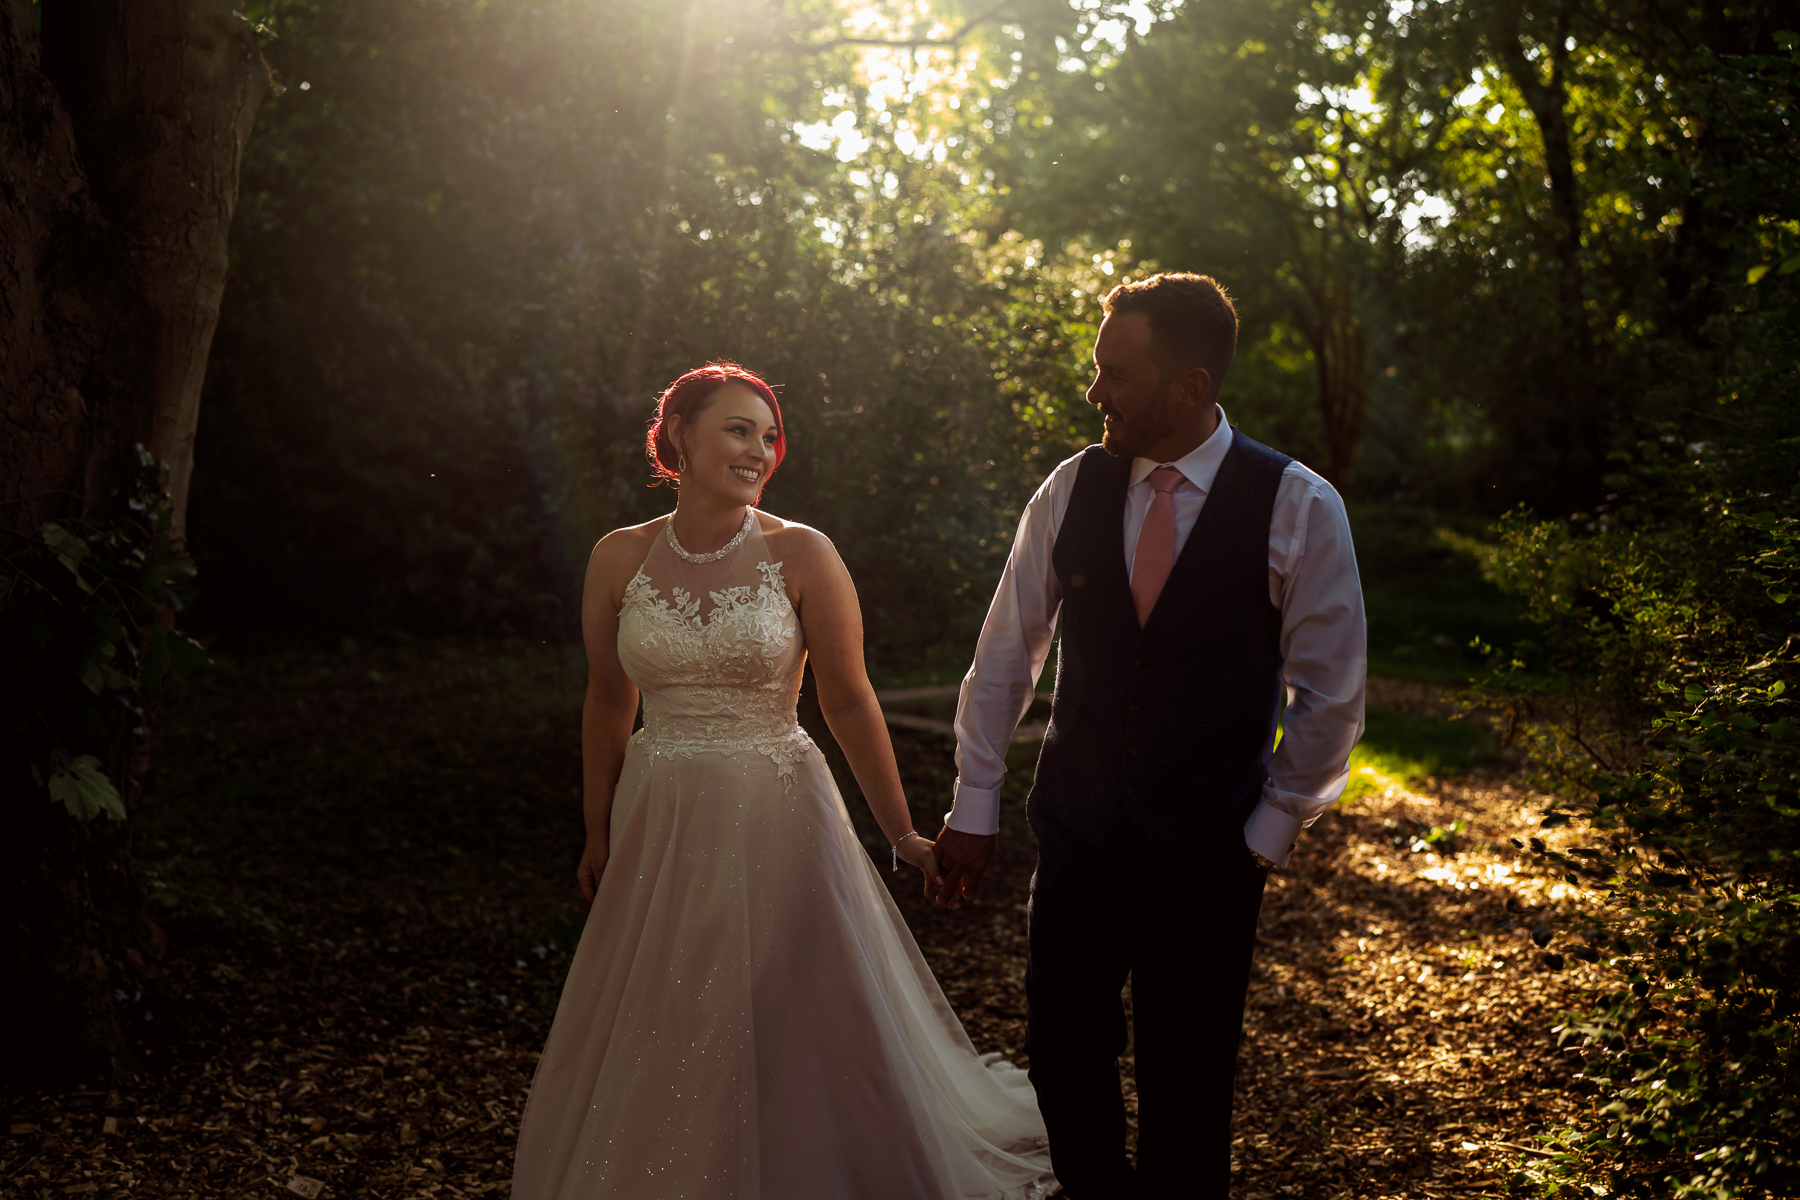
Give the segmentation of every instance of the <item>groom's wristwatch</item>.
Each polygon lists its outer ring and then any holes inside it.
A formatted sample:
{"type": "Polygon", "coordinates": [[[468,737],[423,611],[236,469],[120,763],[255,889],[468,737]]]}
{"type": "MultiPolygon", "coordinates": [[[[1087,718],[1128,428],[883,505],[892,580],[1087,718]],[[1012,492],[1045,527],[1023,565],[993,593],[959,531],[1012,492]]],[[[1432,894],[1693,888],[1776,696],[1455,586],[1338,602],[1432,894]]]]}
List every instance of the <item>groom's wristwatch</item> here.
{"type": "Polygon", "coordinates": [[[1277,870],[1279,865],[1254,850],[1248,850],[1249,855],[1257,867],[1262,870],[1265,874],[1277,870]]]}

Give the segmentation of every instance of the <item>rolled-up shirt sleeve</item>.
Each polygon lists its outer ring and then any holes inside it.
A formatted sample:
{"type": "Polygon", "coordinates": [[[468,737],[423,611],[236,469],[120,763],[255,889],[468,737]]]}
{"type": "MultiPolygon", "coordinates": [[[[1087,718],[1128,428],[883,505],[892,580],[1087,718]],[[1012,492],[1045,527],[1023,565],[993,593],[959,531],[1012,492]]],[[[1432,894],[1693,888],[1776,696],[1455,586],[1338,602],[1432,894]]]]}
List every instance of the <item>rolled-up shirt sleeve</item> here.
{"type": "Polygon", "coordinates": [[[999,831],[999,791],[1006,773],[1005,755],[1020,721],[1028,709],[1049,654],[1062,597],[1051,561],[1056,537],[1079,463],[1079,454],[1059,465],[1039,488],[1022,515],[1011,551],[982,629],[971,667],[962,684],[955,721],[957,782],[952,808],[944,820],[952,830],[988,836],[999,831]]]}
{"type": "Polygon", "coordinates": [[[1279,865],[1285,865],[1299,831],[1313,822],[1340,797],[1349,779],[1348,756],[1363,732],[1366,676],[1366,628],[1362,596],[1347,516],[1341,498],[1323,479],[1296,465],[1283,479],[1270,537],[1271,600],[1281,609],[1282,675],[1287,697],[1282,737],[1269,766],[1269,783],[1244,828],[1248,847],[1279,865]]]}

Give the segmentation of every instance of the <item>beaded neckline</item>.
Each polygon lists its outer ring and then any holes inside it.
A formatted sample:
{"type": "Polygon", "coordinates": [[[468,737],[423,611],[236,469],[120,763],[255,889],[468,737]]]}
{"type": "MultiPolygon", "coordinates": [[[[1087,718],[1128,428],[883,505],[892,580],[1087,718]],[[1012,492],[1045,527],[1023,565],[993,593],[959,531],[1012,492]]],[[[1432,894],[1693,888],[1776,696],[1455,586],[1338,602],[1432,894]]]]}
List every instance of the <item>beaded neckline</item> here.
{"type": "Polygon", "coordinates": [[[753,527],[755,520],[755,508],[747,508],[744,525],[733,538],[717,551],[706,553],[691,553],[681,546],[674,531],[672,513],[665,525],[665,533],[667,542],[677,555],[691,563],[709,563],[723,558],[737,548],[745,539],[753,527]]]}

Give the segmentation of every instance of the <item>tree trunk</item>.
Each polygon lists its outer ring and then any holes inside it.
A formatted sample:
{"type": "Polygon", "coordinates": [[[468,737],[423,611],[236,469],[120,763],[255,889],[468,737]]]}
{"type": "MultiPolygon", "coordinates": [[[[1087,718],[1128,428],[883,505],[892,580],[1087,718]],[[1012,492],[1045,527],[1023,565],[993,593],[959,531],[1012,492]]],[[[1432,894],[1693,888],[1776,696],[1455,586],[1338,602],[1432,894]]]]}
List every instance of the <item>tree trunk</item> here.
{"type": "Polygon", "coordinates": [[[237,0],[63,0],[45,6],[43,68],[68,110],[96,204],[118,233],[126,259],[124,282],[134,305],[143,341],[133,355],[144,371],[134,388],[150,451],[167,464],[177,537],[183,529],[200,393],[227,272],[229,231],[237,197],[240,162],[257,109],[271,81],[237,0]]]}
{"type": "MultiPolygon", "coordinates": [[[[0,527],[33,538],[47,521],[96,517],[121,507],[141,442],[166,463],[176,536],[183,525],[200,389],[222,293],[242,148],[271,77],[235,0],[67,0],[42,4],[42,37],[26,0],[0,0],[0,254],[0,527]]],[[[148,712],[141,704],[115,704],[105,733],[56,730],[98,757],[126,803],[127,819],[78,821],[53,802],[28,761],[42,732],[11,722],[0,733],[0,790],[9,811],[3,855],[7,977],[19,981],[5,1072],[15,1082],[45,1083],[132,1067],[142,1022],[156,1015],[153,962],[161,937],[147,919],[131,863],[132,814],[147,766],[148,712]]]]}
{"type": "Polygon", "coordinates": [[[1517,2],[1500,6],[1494,42],[1507,76],[1527,101],[1543,144],[1550,203],[1549,247],[1556,272],[1556,302],[1560,312],[1554,359],[1541,372],[1538,386],[1544,389],[1536,424],[1554,450],[1545,457],[1560,463],[1557,493],[1547,507],[1560,512],[1589,505],[1598,497],[1608,429],[1615,424],[1604,410],[1603,372],[1595,365],[1596,341],[1588,313],[1583,259],[1584,209],[1576,171],[1575,150],[1568,112],[1568,78],[1574,0],[1562,0],[1551,18],[1549,33],[1542,37],[1542,58],[1548,60],[1548,74],[1529,56],[1522,31],[1525,15],[1517,2]]]}
{"type": "Polygon", "coordinates": [[[1317,406],[1328,458],[1321,473],[1339,491],[1348,492],[1353,485],[1352,474],[1365,423],[1368,392],[1366,338],[1357,314],[1357,299],[1350,272],[1335,254],[1330,225],[1313,233],[1317,251],[1309,256],[1303,248],[1296,256],[1296,263],[1311,261],[1311,270],[1298,278],[1300,293],[1291,302],[1291,313],[1314,355],[1317,384],[1317,406]]]}

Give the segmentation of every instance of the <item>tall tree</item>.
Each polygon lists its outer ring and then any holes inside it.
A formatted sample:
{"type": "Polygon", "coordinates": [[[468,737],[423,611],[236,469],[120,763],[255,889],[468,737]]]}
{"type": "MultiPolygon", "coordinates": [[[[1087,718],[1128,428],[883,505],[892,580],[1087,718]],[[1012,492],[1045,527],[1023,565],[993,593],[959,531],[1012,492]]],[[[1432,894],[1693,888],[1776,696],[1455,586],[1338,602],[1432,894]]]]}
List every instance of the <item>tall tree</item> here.
{"type": "Polygon", "coordinates": [[[1342,487],[1351,482],[1364,428],[1372,379],[1384,350],[1369,328],[1380,315],[1386,281],[1403,266],[1408,213],[1443,133],[1456,87],[1445,87],[1443,58],[1400,54],[1408,36],[1387,4],[1194,0],[1118,51],[1090,38],[1085,60],[1065,44],[1045,66],[1043,84],[1016,89],[1010,131],[997,142],[999,175],[1013,187],[1009,203],[1023,227],[1054,243],[1073,236],[1103,246],[1125,241],[1136,260],[1218,274],[1244,302],[1245,341],[1257,341],[1278,325],[1296,334],[1311,362],[1324,472],[1342,487]]]}
{"type": "Polygon", "coordinates": [[[131,1062],[127,1025],[154,990],[148,980],[158,935],[145,919],[130,867],[130,814],[147,762],[148,716],[139,673],[156,620],[119,621],[90,607],[85,614],[120,665],[67,657],[66,646],[29,644],[63,632],[41,621],[10,627],[21,607],[46,591],[20,574],[32,546],[58,553],[74,574],[80,604],[100,587],[82,566],[93,546],[69,530],[122,520],[147,529],[140,480],[144,457],[159,465],[171,503],[160,519],[162,546],[181,536],[201,384],[223,289],[241,154],[270,77],[238,0],[69,0],[39,5],[9,0],[0,6],[0,234],[7,269],[0,276],[0,524],[14,547],[1,599],[17,655],[0,742],[0,791],[7,801],[4,874],[8,977],[32,981],[13,995],[29,1008],[30,1038],[12,1037],[8,1075],[64,1074],[131,1062]],[[97,727],[58,727],[59,704],[31,691],[45,664],[64,660],[70,679],[110,698],[97,727]],[[118,787],[122,821],[81,821],[49,800],[55,778],[71,786],[102,770],[118,787]],[[93,763],[88,775],[67,773],[80,758],[93,763]]]}

